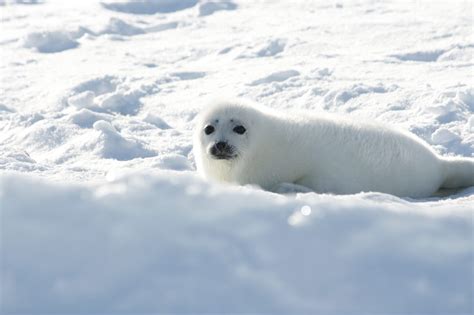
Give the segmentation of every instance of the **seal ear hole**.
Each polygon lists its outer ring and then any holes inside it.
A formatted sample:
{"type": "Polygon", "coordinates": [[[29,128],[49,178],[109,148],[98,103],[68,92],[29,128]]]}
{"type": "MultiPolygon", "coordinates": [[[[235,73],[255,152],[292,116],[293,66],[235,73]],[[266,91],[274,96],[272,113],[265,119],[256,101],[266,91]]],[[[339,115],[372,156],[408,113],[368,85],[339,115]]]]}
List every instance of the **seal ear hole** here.
{"type": "Polygon", "coordinates": [[[215,129],[212,125],[208,125],[204,128],[204,132],[207,136],[208,135],[212,134],[215,130],[215,129]]]}
{"type": "Polygon", "coordinates": [[[245,127],[244,127],[240,125],[235,127],[234,126],[233,131],[236,133],[241,135],[245,133],[246,131],[245,127]]]}

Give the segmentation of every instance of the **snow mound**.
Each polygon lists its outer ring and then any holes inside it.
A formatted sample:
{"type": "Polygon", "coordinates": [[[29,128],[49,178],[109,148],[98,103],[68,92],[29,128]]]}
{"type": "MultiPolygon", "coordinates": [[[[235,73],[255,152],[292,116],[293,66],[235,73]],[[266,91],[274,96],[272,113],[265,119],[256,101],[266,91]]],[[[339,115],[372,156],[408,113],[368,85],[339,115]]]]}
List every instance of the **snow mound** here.
{"type": "Polygon", "coordinates": [[[0,214],[2,218],[2,310],[7,313],[68,313],[79,309],[87,313],[338,313],[350,314],[371,313],[469,313],[472,309],[473,227],[471,198],[458,196],[456,208],[451,208],[442,202],[410,202],[382,194],[360,194],[351,197],[307,194],[289,198],[245,187],[229,187],[205,183],[189,172],[160,171],[153,174],[136,174],[122,175],[108,183],[93,185],[57,184],[23,176],[5,176],[0,179],[0,214]]]}
{"type": "Polygon", "coordinates": [[[444,49],[424,50],[410,52],[398,54],[391,55],[391,57],[395,58],[402,61],[431,62],[446,62],[450,61],[467,62],[472,61],[474,57],[474,47],[472,44],[468,45],[460,44],[462,45],[454,45],[449,48],[444,49]]]}
{"type": "Polygon", "coordinates": [[[109,21],[108,25],[101,32],[101,34],[117,34],[127,36],[131,36],[135,35],[144,34],[145,32],[142,28],[134,26],[120,19],[116,18],[111,18],[109,21]]]}
{"type": "Polygon", "coordinates": [[[193,7],[197,4],[198,0],[127,0],[123,1],[107,1],[101,2],[102,6],[110,10],[127,13],[136,14],[144,14],[169,13],[174,12],[182,10],[193,7]]]}
{"type": "Polygon", "coordinates": [[[307,76],[308,79],[314,79],[319,80],[324,79],[330,76],[331,76],[333,71],[330,69],[325,67],[323,68],[316,68],[311,70],[307,76]]]}
{"type": "Polygon", "coordinates": [[[52,120],[37,116],[32,118],[29,122],[24,123],[30,125],[19,133],[19,142],[24,145],[25,149],[32,150],[46,151],[51,150],[67,142],[72,137],[70,125],[64,123],[54,122],[52,120]]]}
{"type": "Polygon", "coordinates": [[[69,32],[63,31],[44,31],[42,32],[36,32],[30,33],[24,38],[23,42],[23,46],[27,48],[32,48],[42,53],[54,53],[76,48],[79,44],[71,35],[69,32]]]}
{"type": "Polygon", "coordinates": [[[0,5],[13,5],[11,4],[30,5],[43,4],[44,2],[44,0],[1,0],[0,3],[0,5]]]}
{"type": "Polygon", "coordinates": [[[324,98],[325,107],[328,108],[334,106],[338,106],[342,105],[346,103],[352,99],[356,98],[364,94],[373,93],[384,93],[391,92],[397,89],[397,86],[393,85],[388,87],[383,84],[372,85],[368,85],[361,83],[359,84],[355,84],[348,88],[336,89],[327,92],[324,98]]]}
{"type": "Polygon", "coordinates": [[[444,128],[440,128],[433,133],[431,138],[432,142],[436,144],[445,145],[451,142],[460,140],[460,137],[449,130],[444,128]]]}
{"type": "Polygon", "coordinates": [[[193,80],[202,78],[206,76],[206,73],[204,72],[175,72],[170,74],[171,77],[174,77],[180,80],[193,80]]]}
{"type": "Polygon", "coordinates": [[[454,96],[450,95],[443,95],[442,92],[437,98],[440,99],[426,107],[426,110],[434,114],[434,119],[440,123],[445,124],[449,123],[458,119],[462,112],[465,106],[458,100],[456,100],[454,96]]]}
{"type": "Polygon", "coordinates": [[[100,107],[108,111],[119,113],[125,115],[135,115],[139,111],[141,104],[139,99],[146,94],[141,90],[126,90],[122,91],[118,91],[105,96],[100,102],[100,107]]]}
{"type": "Polygon", "coordinates": [[[139,112],[141,105],[140,98],[148,94],[141,86],[133,87],[126,80],[111,76],[105,76],[105,77],[89,80],[80,84],[72,89],[66,103],[79,109],[86,108],[93,111],[113,113],[118,113],[124,115],[135,115],[139,112]]]}
{"type": "Polygon", "coordinates": [[[7,170],[13,170],[17,171],[19,170],[23,172],[31,172],[39,170],[43,170],[46,169],[42,166],[37,164],[37,162],[33,159],[30,156],[27,152],[20,150],[11,149],[7,151],[3,149],[0,155],[0,168],[7,170]]]}
{"type": "Polygon", "coordinates": [[[160,117],[152,113],[147,113],[143,120],[144,121],[153,125],[161,129],[170,129],[171,127],[167,122],[160,117]]]}
{"type": "Polygon", "coordinates": [[[14,111],[14,110],[3,104],[0,104],[0,112],[6,112],[13,113],[14,111]]]}
{"type": "Polygon", "coordinates": [[[257,56],[260,57],[265,57],[274,56],[280,53],[284,50],[286,43],[286,41],[280,39],[276,39],[269,42],[257,51],[257,56]]]}
{"type": "Polygon", "coordinates": [[[456,92],[456,97],[459,101],[467,106],[471,112],[474,112],[474,87],[470,87],[464,90],[460,89],[456,92]]]}
{"type": "Polygon", "coordinates": [[[84,91],[70,97],[69,97],[67,101],[69,105],[79,108],[89,108],[94,106],[94,102],[95,94],[93,91],[87,90],[89,91],[84,91]]]}
{"type": "Polygon", "coordinates": [[[275,56],[283,52],[286,46],[286,40],[282,39],[272,39],[261,45],[254,47],[249,47],[248,50],[240,54],[237,58],[249,58],[270,57],[275,56]]]}
{"type": "Polygon", "coordinates": [[[101,157],[119,160],[128,160],[136,158],[143,158],[157,155],[153,151],[146,149],[142,143],[136,140],[128,139],[124,137],[107,121],[100,120],[93,124],[93,128],[101,132],[99,153],[101,157]]]}
{"type": "Polygon", "coordinates": [[[95,112],[90,110],[86,108],[83,108],[78,111],[74,113],[69,115],[69,120],[82,128],[91,128],[95,122],[100,120],[111,121],[113,116],[109,115],[95,112]]]}
{"type": "Polygon", "coordinates": [[[298,76],[300,74],[298,71],[294,70],[288,70],[284,71],[281,71],[273,73],[263,78],[254,81],[249,85],[257,85],[269,83],[274,82],[281,82],[286,80],[292,77],[298,76]]]}
{"type": "Polygon", "coordinates": [[[276,39],[269,42],[258,50],[256,54],[259,57],[265,57],[274,56],[280,53],[284,50],[286,43],[286,41],[280,39],[276,39]]]}
{"type": "Polygon", "coordinates": [[[161,169],[180,171],[192,171],[193,169],[190,163],[188,158],[182,155],[176,154],[165,154],[167,155],[163,155],[159,156],[157,160],[152,166],[161,169]]]}
{"type": "Polygon", "coordinates": [[[393,57],[402,61],[406,61],[427,62],[434,62],[438,60],[438,57],[445,53],[445,50],[431,50],[429,51],[418,51],[392,55],[392,58],[393,57]]]}
{"type": "Polygon", "coordinates": [[[106,75],[101,77],[95,78],[81,83],[75,87],[73,89],[74,94],[78,94],[84,92],[88,92],[90,91],[94,93],[94,95],[100,95],[111,92],[115,91],[117,87],[122,81],[121,79],[115,76],[111,75],[106,75]]]}
{"type": "MultiPolygon", "coordinates": [[[[18,152],[13,152],[4,156],[15,160],[20,162],[31,163],[36,163],[36,161],[31,158],[26,152],[22,151],[16,151],[18,152]]],[[[1,165],[1,161],[0,163],[1,165]]]]}
{"type": "Polygon", "coordinates": [[[172,22],[162,23],[155,25],[150,26],[142,25],[138,26],[127,22],[118,18],[114,17],[109,20],[107,25],[97,32],[91,32],[89,33],[95,36],[98,36],[106,34],[110,34],[124,36],[128,37],[150,33],[160,32],[168,30],[177,28],[179,24],[178,22],[172,22]]]}
{"type": "Polygon", "coordinates": [[[471,115],[471,116],[468,121],[467,124],[467,128],[469,132],[474,133],[474,115],[471,115]]]}
{"type": "Polygon", "coordinates": [[[164,23],[153,26],[152,26],[145,28],[145,31],[150,33],[153,32],[159,32],[177,28],[179,25],[179,23],[177,22],[167,22],[169,23],[164,23]]]}
{"type": "Polygon", "coordinates": [[[474,59],[474,47],[456,47],[454,48],[449,50],[445,52],[438,57],[437,61],[455,61],[468,62],[472,62],[474,59]]]}
{"type": "Polygon", "coordinates": [[[238,6],[234,3],[230,1],[222,1],[218,2],[212,1],[211,1],[200,4],[199,9],[199,16],[208,16],[213,14],[218,11],[227,10],[236,10],[238,6]]]}

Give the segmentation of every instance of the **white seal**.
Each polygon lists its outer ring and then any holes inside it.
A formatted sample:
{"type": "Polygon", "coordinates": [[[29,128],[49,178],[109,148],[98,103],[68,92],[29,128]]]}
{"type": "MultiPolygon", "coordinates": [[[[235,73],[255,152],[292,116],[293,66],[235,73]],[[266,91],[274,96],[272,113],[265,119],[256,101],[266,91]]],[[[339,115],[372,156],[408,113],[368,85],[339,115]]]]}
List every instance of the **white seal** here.
{"type": "Polygon", "coordinates": [[[327,115],[317,115],[309,113],[298,115],[292,115],[240,100],[218,102],[210,106],[198,116],[194,139],[194,152],[198,172],[208,179],[243,184],[256,184],[267,190],[276,190],[280,184],[291,183],[304,186],[316,192],[324,193],[347,194],[372,191],[387,193],[399,196],[422,197],[431,196],[441,188],[459,188],[474,185],[474,158],[444,158],[437,155],[430,146],[411,133],[374,123],[365,123],[327,115]]]}

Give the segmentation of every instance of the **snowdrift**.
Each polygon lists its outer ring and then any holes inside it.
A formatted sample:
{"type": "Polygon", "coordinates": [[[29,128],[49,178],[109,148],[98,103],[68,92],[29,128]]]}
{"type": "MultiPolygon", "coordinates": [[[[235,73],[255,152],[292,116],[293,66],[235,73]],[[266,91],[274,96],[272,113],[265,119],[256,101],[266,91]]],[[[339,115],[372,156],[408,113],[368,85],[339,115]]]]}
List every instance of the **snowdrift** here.
{"type": "Polygon", "coordinates": [[[468,313],[472,310],[473,244],[472,198],[473,188],[449,200],[409,201],[382,194],[368,193],[351,196],[335,196],[310,193],[293,196],[276,195],[249,187],[230,187],[202,182],[191,172],[167,172],[128,174],[107,183],[92,185],[61,185],[25,176],[5,176],[1,182],[2,228],[2,311],[16,313],[201,313],[424,313],[468,313]]]}

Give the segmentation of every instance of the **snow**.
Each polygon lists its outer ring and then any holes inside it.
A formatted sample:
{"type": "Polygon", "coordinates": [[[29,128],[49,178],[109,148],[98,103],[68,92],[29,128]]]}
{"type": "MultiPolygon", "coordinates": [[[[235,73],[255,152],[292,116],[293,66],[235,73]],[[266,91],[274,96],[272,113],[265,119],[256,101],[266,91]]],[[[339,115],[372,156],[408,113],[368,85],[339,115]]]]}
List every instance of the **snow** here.
{"type": "Polygon", "coordinates": [[[204,181],[196,175],[191,142],[195,115],[212,99],[223,95],[245,97],[284,111],[332,112],[357,119],[391,124],[415,133],[443,155],[474,157],[474,114],[472,8],[471,1],[359,1],[355,2],[202,0],[110,1],[1,1],[0,186],[1,313],[318,313],[322,314],[399,313],[473,313],[474,244],[473,239],[474,187],[422,200],[404,199],[373,192],[345,196],[321,195],[287,183],[276,195],[251,186],[239,187],[204,181]]]}
{"type": "Polygon", "coordinates": [[[437,130],[432,134],[432,142],[436,144],[445,144],[450,142],[453,141],[459,140],[459,137],[448,129],[441,128],[437,130]]]}
{"type": "Polygon", "coordinates": [[[116,18],[111,18],[108,24],[105,29],[100,33],[105,34],[118,34],[126,36],[131,36],[135,35],[142,34],[145,32],[142,28],[137,27],[127,23],[120,19],[116,18]]]}
{"type": "Polygon", "coordinates": [[[116,11],[135,14],[147,14],[164,13],[168,13],[185,9],[196,5],[197,0],[155,0],[151,1],[141,0],[130,0],[126,1],[105,1],[101,3],[105,8],[116,11]]]}
{"type": "Polygon", "coordinates": [[[108,183],[92,186],[53,184],[23,176],[5,177],[3,181],[3,233],[3,306],[6,311],[32,313],[67,313],[75,309],[87,313],[182,313],[249,313],[344,313],[373,312],[460,313],[471,309],[472,242],[472,188],[465,195],[452,197],[457,207],[451,207],[447,201],[410,202],[377,193],[358,194],[350,197],[304,194],[291,198],[260,191],[250,187],[236,188],[204,183],[191,172],[162,171],[155,174],[121,175],[108,183]],[[30,198],[20,198],[26,189],[30,198]],[[44,206],[37,208],[38,200],[44,206]]]}
{"type": "Polygon", "coordinates": [[[207,16],[213,14],[218,11],[225,10],[234,10],[238,7],[237,6],[236,4],[230,1],[222,1],[218,2],[210,1],[209,2],[205,2],[200,5],[199,8],[199,15],[202,16],[207,16]]]}
{"type": "Polygon", "coordinates": [[[128,160],[141,157],[142,158],[148,157],[156,155],[153,151],[146,149],[143,144],[135,140],[130,140],[123,137],[110,123],[100,119],[93,124],[94,129],[101,132],[99,150],[100,151],[99,156],[118,160],[128,160]]]}
{"type": "Polygon", "coordinates": [[[285,49],[285,44],[286,46],[285,40],[279,39],[275,39],[277,40],[272,40],[267,43],[261,47],[257,48],[257,52],[255,53],[256,57],[268,57],[276,55],[280,53],[285,49]]]}
{"type": "Polygon", "coordinates": [[[294,70],[285,70],[287,71],[282,71],[270,74],[269,76],[259,79],[249,84],[252,85],[256,85],[274,82],[279,82],[284,81],[292,77],[298,76],[300,74],[298,71],[294,70]]]}
{"type": "Polygon", "coordinates": [[[436,50],[432,51],[419,51],[408,53],[398,55],[394,55],[392,56],[402,61],[407,61],[428,62],[433,62],[438,60],[438,58],[445,52],[442,50],[436,50]]]}
{"type": "Polygon", "coordinates": [[[76,48],[80,44],[76,41],[75,41],[69,33],[61,31],[53,31],[51,32],[37,32],[29,33],[24,40],[24,47],[29,48],[33,48],[42,53],[52,53],[64,51],[64,50],[76,48]]]}

